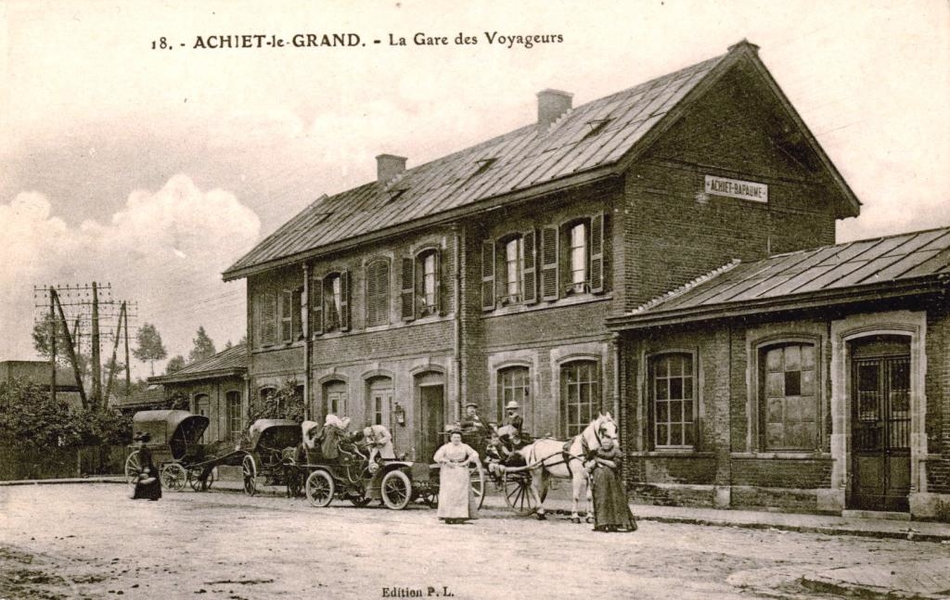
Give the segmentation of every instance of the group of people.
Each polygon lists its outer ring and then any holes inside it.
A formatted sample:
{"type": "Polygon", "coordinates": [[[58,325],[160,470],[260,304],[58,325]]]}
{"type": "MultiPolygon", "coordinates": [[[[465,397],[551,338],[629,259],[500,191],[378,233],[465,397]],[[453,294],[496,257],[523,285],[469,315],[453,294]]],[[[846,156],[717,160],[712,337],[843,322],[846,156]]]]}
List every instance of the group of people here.
{"type": "Polygon", "coordinates": [[[360,444],[368,450],[369,456],[370,470],[376,470],[381,460],[396,458],[392,441],[392,436],[387,427],[377,424],[368,425],[358,432],[349,432],[350,419],[346,417],[341,418],[331,413],[326,416],[325,421],[322,427],[313,421],[304,421],[301,425],[303,442],[302,447],[303,451],[319,449],[323,459],[332,461],[339,458],[341,445],[346,443],[360,444]]]}
{"type": "MultiPolygon", "coordinates": [[[[478,404],[467,403],[465,418],[445,431],[448,441],[437,450],[432,460],[440,466],[438,518],[451,525],[477,518],[477,507],[470,479],[469,465],[479,466],[481,462],[479,453],[463,440],[463,433],[473,434],[474,439],[485,440],[484,457],[489,473],[497,478],[506,468],[526,465],[518,450],[530,442],[524,431],[518,403],[512,400],[505,406],[506,416],[501,426],[484,422],[478,413],[478,404]]],[[[594,508],[594,530],[603,532],[636,530],[636,523],[630,510],[620,474],[622,453],[611,438],[603,438],[601,447],[583,458],[583,466],[590,475],[594,508]]],[[[370,470],[374,473],[382,460],[396,458],[390,431],[383,425],[371,424],[354,433],[349,433],[350,418],[328,414],[322,426],[313,421],[304,421],[301,425],[303,440],[299,452],[319,451],[326,461],[340,458],[341,444],[360,444],[368,449],[370,470]]],[[[133,437],[138,448],[140,468],[132,494],[132,499],[145,498],[157,501],[161,496],[161,484],[148,446],[149,434],[140,432],[133,437]]]]}
{"type": "MultiPolygon", "coordinates": [[[[518,451],[529,443],[530,439],[523,430],[523,421],[516,400],[506,403],[504,424],[485,423],[478,414],[476,403],[467,403],[465,418],[456,426],[446,431],[450,440],[436,451],[434,459],[440,466],[440,485],[438,517],[449,524],[459,523],[476,518],[475,500],[469,477],[468,466],[481,462],[477,451],[462,441],[463,433],[471,433],[475,439],[487,439],[484,451],[485,461],[490,474],[497,478],[506,468],[527,466],[524,458],[518,451]]],[[[603,438],[600,448],[581,458],[588,474],[593,498],[594,530],[601,532],[634,531],[638,528],[629,506],[621,475],[622,453],[618,445],[610,438],[603,438]]]]}

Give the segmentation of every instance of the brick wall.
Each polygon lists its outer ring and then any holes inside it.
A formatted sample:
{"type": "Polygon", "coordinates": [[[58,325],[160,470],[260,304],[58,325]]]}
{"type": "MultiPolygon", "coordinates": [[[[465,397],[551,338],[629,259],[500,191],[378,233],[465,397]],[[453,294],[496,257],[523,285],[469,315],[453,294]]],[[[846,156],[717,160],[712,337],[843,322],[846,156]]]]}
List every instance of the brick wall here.
{"type": "Polygon", "coordinates": [[[628,310],[737,258],[748,261],[774,254],[831,244],[835,242],[835,211],[842,198],[836,186],[828,179],[814,155],[797,147],[781,147],[787,120],[769,91],[762,89],[758,97],[744,80],[740,86],[731,77],[719,83],[627,171],[623,220],[625,250],[620,264],[624,280],[623,307],[628,310]],[[768,184],[769,203],[703,195],[705,174],[768,184]]]}
{"type": "Polygon", "coordinates": [[[927,462],[927,483],[929,492],[946,494],[950,493],[950,420],[945,417],[950,414],[950,352],[950,311],[947,307],[945,303],[935,303],[928,313],[928,325],[926,349],[928,360],[926,380],[927,411],[925,421],[925,428],[929,458],[927,462]]]}

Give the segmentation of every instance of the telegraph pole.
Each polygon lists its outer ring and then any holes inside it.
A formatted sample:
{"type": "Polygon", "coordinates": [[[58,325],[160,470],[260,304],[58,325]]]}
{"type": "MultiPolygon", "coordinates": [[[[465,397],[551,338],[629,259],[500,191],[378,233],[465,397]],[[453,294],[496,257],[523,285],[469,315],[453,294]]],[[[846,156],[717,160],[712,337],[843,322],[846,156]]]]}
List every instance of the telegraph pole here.
{"type": "Polygon", "coordinates": [[[54,407],[56,403],[57,383],[56,376],[56,329],[55,306],[55,297],[51,287],[49,307],[49,314],[48,321],[50,336],[50,345],[51,397],[54,407]]]}
{"type": "MultiPolygon", "coordinates": [[[[50,337],[50,359],[52,395],[56,395],[56,363],[58,358],[64,354],[63,344],[58,344],[59,338],[66,342],[65,355],[69,357],[84,407],[99,409],[104,407],[102,383],[101,344],[103,338],[110,339],[114,342],[112,367],[114,367],[121,327],[125,326],[124,332],[126,368],[126,390],[131,387],[129,348],[129,325],[130,309],[129,302],[123,300],[119,306],[111,297],[111,285],[94,282],[87,284],[34,287],[34,320],[36,324],[48,324],[50,337]],[[90,353],[92,389],[88,401],[85,393],[82,370],[79,360],[85,343],[90,353]],[[70,333],[69,321],[75,321],[75,329],[70,333]],[[115,326],[105,323],[114,318],[118,319],[115,326]],[[49,294],[48,309],[46,302],[45,294],[49,294]]],[[[111,380],[106,393],[111,393],[111,380]]],[[[113,375],[110,368],[110,381],[113,375]]]]}
{"type": "Polygon", "coordinates": [[[101,365],[99,325],[99,311],[98,290],[97,283],[93,280],[92,285],[92,346],[91,350],[92,358],[92,393],[91,404],[94,410],[98,410],[102,405],[101,365]]]}

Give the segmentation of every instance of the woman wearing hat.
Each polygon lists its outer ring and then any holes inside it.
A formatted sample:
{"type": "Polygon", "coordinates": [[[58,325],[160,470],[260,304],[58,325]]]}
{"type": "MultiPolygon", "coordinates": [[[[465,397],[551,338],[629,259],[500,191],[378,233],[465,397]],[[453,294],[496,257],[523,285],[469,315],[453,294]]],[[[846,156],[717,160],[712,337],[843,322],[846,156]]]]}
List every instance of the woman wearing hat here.
{"type": "Polygon", "coordinates": [[[454,427],[448,430],[449,442],[438,448],[433,460],[440,465],[440,482],[438,502],[438,518],[443,520],[448,524],[453,524],[476,518],[476,506],[473,492],[470,482],[468,464],[479,465],[479,457],[476,451],[463,442],[461,428],[454,427]]]}
{"type": "Polygon", "coordinates": [[[157,470],[153,462],[152,454],[147,444],[150,440],[150,434],[139,432],[133,438],[136,444],[139,462],[139,471],[132,494],[132,499],[146,499],[156,501],[161,498],[162,492],[157,470]]]}

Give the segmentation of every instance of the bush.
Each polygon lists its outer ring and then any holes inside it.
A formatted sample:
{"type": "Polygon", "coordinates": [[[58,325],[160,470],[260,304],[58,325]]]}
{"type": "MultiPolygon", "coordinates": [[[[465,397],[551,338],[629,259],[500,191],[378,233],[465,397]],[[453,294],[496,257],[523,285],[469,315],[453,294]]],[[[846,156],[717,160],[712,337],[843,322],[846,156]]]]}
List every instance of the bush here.
{"type": "Polygon", "coordinates": [[[107,408],[97,411],[86,409],[71,409],[66,401],[59,398],[54,403],[50,394],[44,387],[32,382],[18,379],[11,381],[0,382],[0,439],[13,440],[16,444],[36,448],[48,448],[52,447],[128,443],[131,437],[131,420],[115,410],[107,408]]]}
{"type": "Polygon", "coordinates": [[[71,436],[69,406],[65,400],[59,399],[53,403],[50,393],[38,384],[20,379],[0,382],[0,439],[12,440],[16,443],[37,447],[53,447],[65,445],[71,436]]]}

